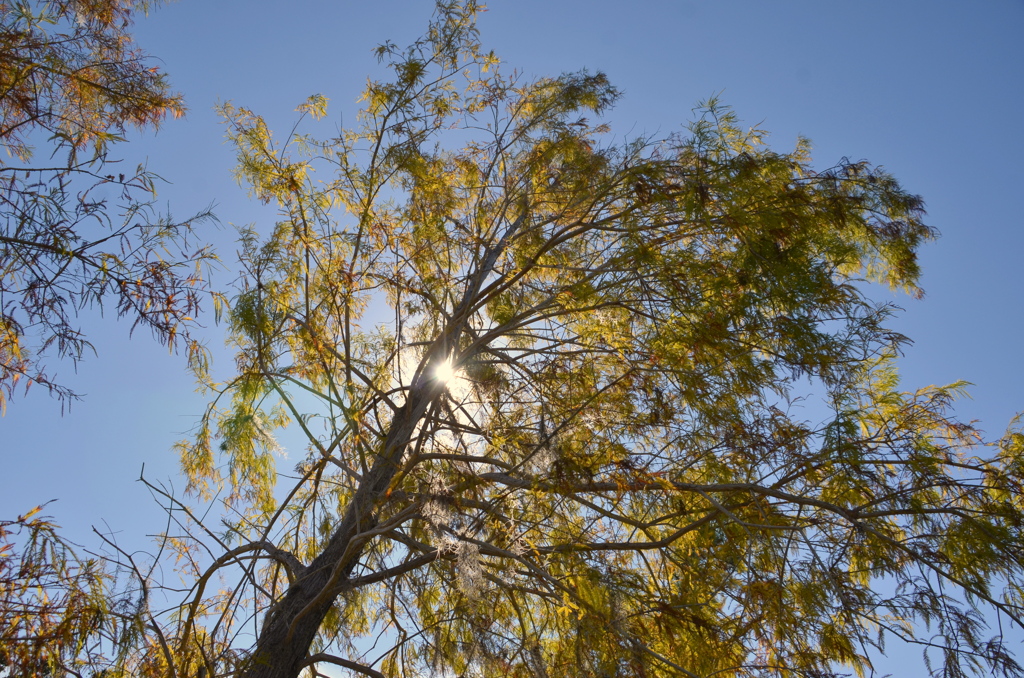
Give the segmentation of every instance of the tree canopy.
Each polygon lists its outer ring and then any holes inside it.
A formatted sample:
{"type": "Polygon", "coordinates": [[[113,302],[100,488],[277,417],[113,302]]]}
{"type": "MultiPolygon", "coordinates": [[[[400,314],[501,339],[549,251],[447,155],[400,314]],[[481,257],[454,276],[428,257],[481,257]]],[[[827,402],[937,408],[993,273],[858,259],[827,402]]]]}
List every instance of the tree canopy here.
{"type": "MultiPolygon", "coordinates": [[[[166,115],[181,116],[185,110],[180,96],[169,89],[165,74],[133,42],[129,30],[135,14],[152,4],[144,0],[25,0],[0,2],[0,144],[5,156],[0,163],[0,408],[19,382],[41,384],[62,399],[77,397],[71,389],[49,377],[40,357],[49,350],[77,361],[92,346],[74,321],[80,309],[113,301],[118,314],[152,330],[170,345],[197,313],[204,282],[202,266],[213,254],[193,241],[192,227],[212,217],[206,211],[180,223],[153,210],[157,176],[145,166],[121,167],[108,154],[129,128],[155,128],[166,115]],[[41,144],[49,158],[34,158],[41,144]]],[[[189,344],[194,355],[199,345],[189,344]]]]}
{"type": "MultiPolygon", "coordinates": [[[[780,153],[718,101],[707,101],[679,135],[622,139],[597,121],[620,96],[603,74],[583,71],[540,80],[505,74],[477,39],[475,2],[441,2],[425,36],[406,49],[386,42],[378,51],[391,79],[368,82],[360,122],[325,139],[295,133],[278,141],[257,113],[226,103],[222,110],[238,156],[238,175],[257,199],[281,208],[274,227],[241,231],[242,274],[227,317],[238,373],[219,382],[195,363],[211,402],[195,434],[179,447],[191,498],[154,486],[174,522],[163,538],[187,587],[183,603],[180,584],[159,580],[123,553],[125,620],[132,620],[129,645],[104,675],[317,676],[326,665],[369,676],[775,676],[812,678],[872,670],[872,659],[896,639],[921,645],[936,675],[1024,675],[1008,648],[1003,627],[1024,628],[1022,467],[1024,435],[1016,426],[991,446],[950,411],[964,384],[901,391],[894,360],[908,340],[887,327],[895,307],[873,299],[886,287],[919,294],[917,249],[935,234],[924,222],[923,202],[879,168],[859,160],[815,170],[807,142],[780,153]],[[293,470],[279,468],[278,430],[288,425],[306,446],[293,470]]],[[[324,118],[329,102],[317,94],[299,107],[304,118],[324,118]]]]}

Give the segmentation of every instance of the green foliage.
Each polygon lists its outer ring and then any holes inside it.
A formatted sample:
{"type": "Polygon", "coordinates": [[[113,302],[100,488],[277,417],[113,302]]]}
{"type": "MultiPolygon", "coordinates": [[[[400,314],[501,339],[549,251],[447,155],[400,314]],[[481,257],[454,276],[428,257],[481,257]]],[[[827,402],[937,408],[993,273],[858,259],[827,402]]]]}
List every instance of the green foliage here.
{"type": "MultiPolygon", "coordinates": [[[[1014,427],[994,453],[949,411],[963,384],[902,392],[893,361],[906,339],[885,326],[894,308],[871,300],[877,283],[919,295],[916,250],[935,234],[923,221],[922,201],[865,161],[814,170],[805,140],[789,153],[773,150],[719,101],[704,102],[685,134],[615,141],[592,121],[620,96],[603,75],[583,72],[534,81],[503,73],[476,40],[475,3],[441,3],[425,37],[403,51],[387,43],[377,51],[393,78],[367,84],[359,125],[323,141],[298,136],[275,142],[262,117],[244,108],[222,108],[239,157],[239,176],[260,200],[280,206],[280,221],[264,235],[243,231],[243,277],[228,318],[239,374],[220,385],[200,374],[215,397],[194,441],[181,444],[192,489],[228,492],[227,536],[217,536],[189,511],[179,524],[194,535],[176,546],[198,578],[185,609],[164,630],[171,656],[194,657],[196,643],[218,673],[287,677],[324,662],[369,675],[603,676],[828,676],[847,669],[865,675],[893,637],[923,645],[939,674],[1024,675],[1000,636],[986,637],[988,619],[1022,627],[1022,432],[1014,427]],[[274,470],[272,431],[288,422],[307,440],[294,473],[274,470]],[[216,594],[206,594],[205,580],[234,566],[240,575],[216,594]],[[461,371],[444,384],[434,370],[448,359],[461,371]],[[191,631],[201,618],[211,623],[204,641],[191,631]],[[234,635],[247,618],[255,638],[234,635]],[[189,555],[209,547],[212,564],[189,555]]],[[[327,100],[314,96],[299,111],[320,118],[327,100]]]]}

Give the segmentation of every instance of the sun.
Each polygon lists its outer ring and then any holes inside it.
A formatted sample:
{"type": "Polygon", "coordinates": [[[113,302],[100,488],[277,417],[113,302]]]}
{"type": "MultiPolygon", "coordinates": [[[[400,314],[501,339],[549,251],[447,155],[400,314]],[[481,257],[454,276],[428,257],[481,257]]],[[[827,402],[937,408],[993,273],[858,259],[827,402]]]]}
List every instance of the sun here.
{"type": "Polygon", "coordinates": [[[450,357],[435,367],[434,374],[435,378],[447,387],[459,376],[458,372],[454,367],[452,359],[450,357]]]}

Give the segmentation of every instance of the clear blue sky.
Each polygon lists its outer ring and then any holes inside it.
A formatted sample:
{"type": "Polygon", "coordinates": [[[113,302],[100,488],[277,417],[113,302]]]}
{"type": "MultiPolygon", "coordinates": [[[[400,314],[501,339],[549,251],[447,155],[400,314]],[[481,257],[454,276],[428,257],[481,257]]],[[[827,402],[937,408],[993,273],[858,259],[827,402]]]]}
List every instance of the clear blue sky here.
{"type": "MultiPolygon", "coordinates": [[[[1024,0],[925,0],[838,2],[815,0],[643,0],[494,0],[480,21],[482,39],[506,64],[536,77],[585,68],[604,71],[626,96],[610,117],[618,134],[670,133],[688,121],[695,103],[717,93],[747,122],[769,129],[771,145],[788,151],[799,134],[812,139],[816,165],[824,169],[845,156],[883,165],[910,190],[923,195],[941,239],[923,250],[925,300],[895,299],[906,309],[895,326],[916,341],[901,364],[906,388],[969,379],[973,398],[957,408],[964,419],[979,419],[991,437],[998,437],[1011,416],[1024,408],[1024,357],[1020,339],[1024,325],[1024,218],[1019,204],[1024,185],[1024,0]]],[[[331,98],[330,116],[316,131],[329,135],[340,121],[354,121],[357,98],[368,74],[380,72],[370,49],[387,38],[402,46],[419,35],[432,11],[432,0],[290,0],[178,0],[139,23],[136,33],[143,48],[159,57],[191,108],[188,116],[118,149],[129,164],[143,161],[169,181],[159,196],[178,217],[213,204],[225,227],[209,233],[227,263],[235,260],[231,224],[272,224],[274,211],[250,201],[230,176],[234,158],[212,106],[227,99],[265,115],[280,135],[289,131],[296,105],[315,92],[331,98]]],[[[76,540],[91,545],[90,526],[108,524],[127,545],[145,546],[144,534],[162,530],[161,514],[135,479],[145,462],[148,477],[181,485],[170,445],[192,426],[203,407],[180,356],[172,356],[141,332],[128,341],[128,323],[82,320],[100,354],[78,366],[58,365],[58,374],[88,397],[66,413],[39,388],[13,400],[0,424],[4,484],[0,517],[10,517],[48,499],[60,499],[49,510],[76,540]]],[[[223,333],[211,323],[207,343],[219,351],[223,333]]],[[[925,675],[910,663],[901,675],[925,675]]],[[[220,351],[221,365],[230,370],[231,357],[220,351]]]]}

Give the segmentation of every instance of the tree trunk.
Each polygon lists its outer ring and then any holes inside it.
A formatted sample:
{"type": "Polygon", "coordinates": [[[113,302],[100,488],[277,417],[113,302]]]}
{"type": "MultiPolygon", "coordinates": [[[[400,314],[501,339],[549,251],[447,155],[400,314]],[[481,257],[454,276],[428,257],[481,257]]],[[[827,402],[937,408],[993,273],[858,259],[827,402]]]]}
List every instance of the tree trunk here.
{"type": "Polygon", "coordinates": [[[351,544],[359,534],[375,526],[375,507],[397,472],[414,431],[430,405],[446,388],[428,369],[451,357],[450,350],[457,345],[467,323],[472,302],[512,237],[526,221],[530,211],[524,209],[495,245],[487,248],[479,269],[469,278],[461,300],[444,332],[436,339],[425,364],[428,368],[419,374],[404,404],[395,415],[380,453],[354,495],[343,518],[327,546],[289,588],[283,599],[270,611],[247,667],[242,672],[243,678],[296,678],[322,622],[362,553],[365,544],[351,544]]]}
{"type": "Polygon", "coordinates": [[[325,549],[297,578],[274,609],[269,612],[255,649],[242,674],[246,678],[296,678],[322,622],[362,553],[365,544],[352,545],[354,539],[375,525],[374,509],[396,473],[417,424],[424,415],[428,406],[444,387],[428,375],[421,375],[420,383],[412,388],[408,400],[395,415],[382,451],[353,497],[343,518],[325,549]]]}

